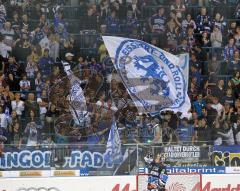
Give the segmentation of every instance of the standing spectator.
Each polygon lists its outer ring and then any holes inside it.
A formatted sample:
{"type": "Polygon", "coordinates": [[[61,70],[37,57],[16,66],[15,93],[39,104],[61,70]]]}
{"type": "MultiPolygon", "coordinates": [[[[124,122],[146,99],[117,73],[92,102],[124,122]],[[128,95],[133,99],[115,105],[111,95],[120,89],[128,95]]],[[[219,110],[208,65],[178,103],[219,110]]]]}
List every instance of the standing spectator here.
{"type": "Polygon", "coordinates": [[[50,57],[49,53],[49,49],[44,49],[43,57],[41,59],[40,57],[39,63],[39,67],[40,71],[43,76],[43,77],[47,77],[51,74],[51,70],[54,63],[54,61],[52,57],[50,57]]]}
{"type": "Polygon", "coordinates": [[[240,71],[240,63],[239,50],[235,50],[234,53],[234,57],[227,66],[227,73],[231,75],[232,75],[236,72],[240,71]]]}
{"type": "Polygon", "coordinates": [[[8,125],[7,119],[7,115],[4,113],[3,108],[4,107],[0,107],[0,128],[3,128],[6,133],[7,131],[7,123],[8,125]]]}
{"type": "Polygon", "coordinates": [[[210,38],[211,42],[211,46],[214,48],[220,48],[222,45],[222,35],[221,31],[220,31],[218,26],[214,26],[213,31],[211,34],[210,38]]]}
{"type": "Polygon", "coordinates": [[[180,1],[182,0],[175,0],[175,3],[171,5],[170,9],[173,10],[177,11],[176,12],[176,14],[177,18],[181,19],[183,17],[186,10],[186,9],[185,5],[180,1]]]}
{"type": "Polygon", "coordinates": [[[30,116],[30,112],[31,110],[34,111],[35,117],[38,117],[39,115],[39,107],[35,99],[35,97],[33,93],[29,93],[28,96],[27,100],[25,102],[25,116],[28,117],[30,116]]]}
{"type": "Polygon", "coordinates": [[[187,14],[186,19],[183,20],[181,24],[181,26],[183,34],[184,35],[187,33],[187,29],[190,27],[194,29],[195,31],[196,27],[196,24],[194,20],[192,18],[191,14],[187,14]]]}
{"type": "Polygon", "coordinates": [[[202,94],[199,94],[196,101],[194,102],[193,103],[194,110],[196,111],[199,117],[200,117],[204,114],[202,112],[203,108],[207,107],[206,106],[206,102],[207,101],[203,100],[202,94]]]}
{"type": "Polygon", "coordinates": [[[12,48],[4,43],[4,39],[5,39],[3,35],[1,33],[0,35],[0,54],[3,58],[7,58],[9,54],[9,52],[13,51],[12,50],[12,48]]]}
{"type": "Polygon", "coordinates": [[[237,121],[236,125],[234,126],[235,130],[236,143],[239,145],[240,145],[240,118],[238,118],[237,121]]]}
{"type": "Polygon", "coordinates": [[[1,30],[0,31],[2,35],[3,35],[5,40],[4,39],[5,44],[11,47],[13,46],[14,39],[14,35],[15,35],[14,31],[11,26],[11,23],[10,22],[6,22],[4,25],[4,28],[1,30]]]}
{"type": "Polygon", "coordinates": [[[227,121],[225,121],[222,123],[222,127],[221,127],[223,131],[224,132],[218,132],[218,134],[222,136],[223,144],[226,145],[234,145],[235,143],[234,139],[233,130],[232,128],[227,121]]]}
{"type": "Polygon", "coordinates": [[[230,89],[227,89],[226,93],[226,97],[225,95],[221,100],[222,105],[223,104],[228,103],[232,108],[234,105],[235,99],[232,93],[232,89],[228,88],[230,89]]]}
{"type": "Polygon", "coordinates": [[[19,82],[20,89],[21,95],[22,98],[25,99],[27,94],[31,87],[31,83],[30,82],[27,78],[26,74],[23,74],[22,80],[19,82]]]}
{"type": "Polygon", "coordinates": [[[210,145],[213,143],[211,142],[212,136],[211,138],[212,134],[212,130],[207,124],[207,122],[205,118],[201,118],[203,119],[199,120],[197,128],[196,126],[194,130],[195,132],[194,139],[194,143],[198,144],[196,145],[205,146],[210,145]]]}
{"type": "Polygon", "coordinates": [[[235,44],[235,39],[232,37],[230,37],[228,41],[228,44],[225,46],[223,54],[224,54],[224,59],[226,62],[230,62],[233,58],[234,56],[234,52],[237,48],[235,44]]]}
{"type": "Polygon", "coordinates": [[[58,40],[57,42],[57,38],[56,35],[52,34],[51,34],[49,38],[50,39],[49,48],[49,55],[56,63],[57,59],[58,57],[59,59],[59,54],[60,46],[58,40]]]}
{"type": "Polygon", "coordinates": [[[155,118],[153,121],[153,126],[154,124],[153,128],[154,132],[154,137],[151,143],[154,144],[162,144],[162,137],[163,139],[162,134],[162,128],[161,128],[159,123],[159,119],[155,118]]]}
{"type": "Polygon", "coordinates": [[[219,102],[219,98],[218,97],[214,97],[212,98],[213,100],[213,104],[210,106],[217,111],[219,117],[220,115],[221,117],[224,107],[223,109],[223,105],[219,102]]]}
{"type": "Polygon", "coordinates": [[[235,44],[238,49],[240,49],[240,27],[239,25],[236,29],[236,32],[234,36],[236,44],[235,42],[235,44]]]}
{"type": "Polygon", "coordinates": [[[4,24],[6,20],[5,19],[6,15],[7,15],[5,7],[2,2],[2,0],[0,0],[0,29],[2,29],[4,24]]]}
{"type": "Polygon", "coordinates": [[[45,121],[45,117],[47,110],[49,102],[46,90],[44,90],[41,92],[41,96],[37,98],[37,102],[39,106],[40,117],[41,125],[44,126],[45,121]]]}
{"type": "Polygon", "coordinates": [[[15,77],[13,78],[17,78],[20,77],[21,69],[20,70],[20,65],[18,64],[13,56],[11,56],[8,58],[8,62],[5,64],[4,69],[4,73],[8,76],[10,74],[11,74],[15,77]]]}
{"type": "Polygon", "coordinates": [[[111,13],[111,15],[107,17],[106,23],[107,25],[107,32],[111,34],[115,34],[119,33],[120,27],[120,22],[116,15],[116,11],[114,10],[112,10],[111,13]]]}
{"type": "Polygon", "coordinates": [[[97,15],[94,14],[93,9],[92,7],[89,7],[87,11],[87,13],[86,18],[85,16],[83,22],[81,22],[82,26],[83,24],[82,29],[87,30],[96,30],[97,28],[97,15]]]}
{"type": "Polygon", "coordinates": [[[39,43],[39,44],[41,47],[42,51],[43,51],[50,48],[50,45],[49,34],[48,34],[44,36],[45,37],[41,39],[39,43]]]}
{"type": "Polygon", "coordinates": [[[152,33],[163,34],[165,31],[166,17],[164,15],[165,9],[162,7],[161,6],[158,10],[158,13],[153,15],[149,20],[149,26],[152,33]]]}
{"type": "Polygon", "coordinates": [[[226,21],[225,23],[224,18],[225,17],[221,16],[221,14],[217,12],[214,19],[213,18],[212,27],[217,26],[223,34],[224,31],[225,33],[226,21]]]}
{"type": "Polygon", "coordinates": [[[187,118],[183,118],[181,121],[180,125],[177,127],[176,131],[178,142],[182,144],[191,144],[193,142],[194,138],[194,130],[193,126],[188,123],[188,119],[187,118]]]}
{"type": "Polygon", "coordinates": [[[38,142],[39,134],[37,127],[37,124],[33,121],[34,122],[29,122],[26,127],[24,131],[24,133],[27,138],[27,144],[26,146],[30,147],[37,146],[38,142]]]}
{"type": "Polygon", "coordinates": [[[27,61],[27,57],[31,54],[31,45],[29,37],[27,34],[23,33],[21,39],[17,39],[15,42],[15,45],[13,50],[13,54],[17,61],[19,62],[22,61],[20,62],[25,62],[27,61]]]}
{"type": "Polygon", "coordinates": [[[200,32],[206,31],[210,31],[211,24],[210,20],[210,16],[208,14],[207,16],[207,11],[206,7],[202,7],[200,13],[201,14],[197,16],[196,22],[197,26],[197,30],[200,32]]]}
{"type": "Polygon", "coordinates": [[[223,80],[219,80],[216,86],[214,88],[213,86],[212,92],[212,96],[216,97],[220,100],[223,96],[224,98],[225,93],[224,86],[224,81],[223,80]]]}
{"type": "Polygon", "coordinates": [[[25,69],[26,74],[28,78],[34,78],[36,73],[38,72],[38,68],[36,63],[33,61],[31,57],[28,57],[27,61],[27,65],[25,69]]]}
{"type": "Polygon", "coordinates": [[[12,110],[15,110],[17,115],[19,119],[21,118],[24,110],[24,101],[20,100],[21,96],[21,94],[19,93],[15,93],[15,100],[12,100],[11,102],[12,110]]]}

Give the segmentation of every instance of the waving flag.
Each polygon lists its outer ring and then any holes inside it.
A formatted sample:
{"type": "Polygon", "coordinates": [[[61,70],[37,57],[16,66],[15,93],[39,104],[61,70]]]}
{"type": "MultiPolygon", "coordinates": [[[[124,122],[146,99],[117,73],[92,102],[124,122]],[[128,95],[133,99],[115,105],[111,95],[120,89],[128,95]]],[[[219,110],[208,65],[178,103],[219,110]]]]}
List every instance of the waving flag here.
{"type": "Polygon", "coordinates": [[[117,127],[115,120],[112,124],[109,134],[106,151],[104,155],[104,160],[110,164],[119,164],[123,161],[123,157],[121,149],[121,143],[118,130],[117,127]]]}
{"type": "Polygon", "coordinates": [[[157,114],[161,111],[168,110],[185,113],[189,110],[191,106],[189,98],[187,94],[188,80],[188,56],[184,55],[176,56],[154,46],[139,40],[117,37],[103,36],[104,43],[109,53],[113,60],[114,65],[124,85],[131,97],[139,112],[144,113],[157,114]]]}
{"type": "Polygon", "coordinates": [[[69,98],[69,109],[73,117],[75,124],[81,126],[86,126],[88,122],[89,119],[87,110],[86,101],[83,90],[82,91],[81,85],[82,81],[74,75],[70,68],[70,66],[68,62],[62,62],[64,69],[70,81],[71,87],[68,98],[69,98]]]}

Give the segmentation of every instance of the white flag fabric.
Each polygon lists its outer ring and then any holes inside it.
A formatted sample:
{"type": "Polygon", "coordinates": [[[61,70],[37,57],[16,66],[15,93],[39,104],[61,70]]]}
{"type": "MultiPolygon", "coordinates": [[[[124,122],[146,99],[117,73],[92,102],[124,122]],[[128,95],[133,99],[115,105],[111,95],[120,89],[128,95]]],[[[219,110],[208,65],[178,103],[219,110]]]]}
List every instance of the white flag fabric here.
{"type": "Polygon", "coordinates": [[[121,142],[117,126],[115,120],[112,124],[109,134],[106,151],[104,155],[104,160],[110,164],[120,164],[122,162],[123,158],[122,152],[121,149],[121,142]]]}
{"type": "Polygon", "coordinates": [[[185,113],[189,110],[191,106],[189,98],[187,94],[188,86],[188,55],[184,55],[176,56],[161,49],[140,40],[108,36],[103,36],[104,43],[113,61],[115,67],[124,85],[140,113],[144,113],[157,114],[161,111],[168,110],[185,113]]]}

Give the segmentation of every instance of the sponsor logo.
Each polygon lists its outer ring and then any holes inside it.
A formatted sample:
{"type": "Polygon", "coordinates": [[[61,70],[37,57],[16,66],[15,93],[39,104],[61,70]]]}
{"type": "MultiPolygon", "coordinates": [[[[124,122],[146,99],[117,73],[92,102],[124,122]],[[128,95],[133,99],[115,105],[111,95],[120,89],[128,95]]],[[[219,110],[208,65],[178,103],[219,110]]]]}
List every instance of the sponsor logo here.
{"type": "MultiPolygon", "coordinates": [[[[201,190],[202,191],[240,191],[240,184],[235,185],[237,186],[231,184],[227,184],[226,187],[213,187],[211,184],[211,182],[207,182],[206,185],[203,186],[201,190]]],[[[199,191],[200,185],[198,182],[193,188],[192,191],[199,191]]]]}
{"type": "Polygon", "coordinates": [[[62,171],[58,170],[60,171],[54,171],[54,176],[76,176],[75,171],[62,171]]]}
{"type": "Polygon", "coordinates": [[[36,177],[41,176],[42,176],[42,172],[40,171],[20,171],[19,174],[20,177],[25,177],[34,176],[38,176],[36,177]]]}
{"type": "Polygon", "coordinates": [[[180,191],[187,191],[186,187],[181,183],[177,182],[173,183],[169,186],[167,190],[170,191],[177,191],[175,190],[180,191]]]}
{"type": "Polygon", "coordinates": [[[174,173],[193,173],[210,174],[225,174],[225,167],[167,167],[167,170],[169,174],[174,173]]]}
{"type": "Polygon", "coordinates": [[[53,187],[48,188],[46,187],[38,187],[40,188],[35,187],[31,187],[29,188],[20,188],[16,191],[61,191],[57,188],[53,187]]]}

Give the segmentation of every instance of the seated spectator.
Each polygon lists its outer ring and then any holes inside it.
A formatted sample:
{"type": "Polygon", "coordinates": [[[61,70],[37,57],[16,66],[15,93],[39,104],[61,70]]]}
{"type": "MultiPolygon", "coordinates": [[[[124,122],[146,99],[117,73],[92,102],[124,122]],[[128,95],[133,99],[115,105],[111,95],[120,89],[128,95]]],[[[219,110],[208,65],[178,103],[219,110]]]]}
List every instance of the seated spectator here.
{"type": "Polygon", "coordinates": [[[187,38],[188,43],[187,43],[190,48],[190,49],[194,47],[196,45],[196,41],[194,35],[194,27],[193,29],[190,25],[187,30],[186,38],[187,38]]]}
{"type": "Polygon", "coordinates": [[[51,74],[51,70],[54,63],[53,57],[52,59],[49,55],[49,49],[45,49],[43,55],[44,56],[40,58],[39,63],[39,69],[41,73],[44,76],[42,77],[47,77],[51,74]]]}
{"type": "Polygon", "coordinates": [[[27,61],[27,65],[25,69],[26,74],[28,78],[34,78],[36,73],[38,72],[38,70],[37,63],[34,62],[31,57],[28,57],[27,61]]]}
{"type": "Polygon", "coordinates": [[[50,43],[49,34],[47,35],[45,35],[44,38],[41,39],[39,43],[40,47],[41,47],[42,51],[43,52],[48,49],[48,51],[50,47],[50,43]]]}
{"type": "Polygon", "coordinates": [[[4,68],[4,73],[8,76],[10,74],[11,74],[15,77],[13,78],[17,78],[20,77],[21,69],[19,64],[18,64],[13,56],[9,56],[7,64],[6,62],[4,68]]]}
{"type": "Polygon", "coordinates": [[[0,31],[2,35],[3,35],[5,40],[4,39],[5,44],[11,47],[13,46],[14,39],[14,35],[15,35],[14,31],[11,26],[11,23],[10,22],[6,22],[4,25],[4,28],[1,30],[0,31]]]}
{"type": "Polygon", "coordinates": [[[193,126],[188,123],[188,119],[187,118],[183,118],[181,121],[181,122],[178,126],[176,130],[177,138],[179,144],[191,144],[193,142],[194,138],[194,130],[193,126]]]}
{"type": "Polygon", "coordinates": [[[12,110],[15,110],[17,114],[18,118],[21,118],[22,115],[24,110],[24,101],[20,100],[21,96],[21,94],[19,93],[15,93],[15,100],[12,100],[11,102],[12,110]]]}
{"type": "Polygon", "coordinates": [[[20,89],[19,85],[19,81],[18,77],[14,77],[13,74],[10,73],[8,76],[7,81],[7,83],[9,86],[10,91],[19,91],[20,89]]]}
{"type": "Polygon", "coordinates": [[[30,59],[34,61],[32,62],[38,63],[41,56],[42,56],[41,47],[38,45],[34,46],[33,45],[31,52],[31,54],[29,55],[27,59],[30,59]]]}
{"type": "Polygon", "coordinates": [[[205,31],[202,33],[202,40],[201,38],[202,46],[203,47],[210,47],[211,45],[209,37],[209,33],[205,31]]]}
{"type": "Polygon", "coordinates": [[[2,29],[4,24],[6,20],[7,12],[6,14],[6,9],[2,1],[3,0],[0,0],[0,29],[2,29]]]}
{"type": "Polygon", "coordinates": [[[21,81],[19,83],[21,95],[21,98],[25,99],[29,90],[31,89],[31,84],[29,80],[27,78],[26,74],[24,74],[21,81]]]}

